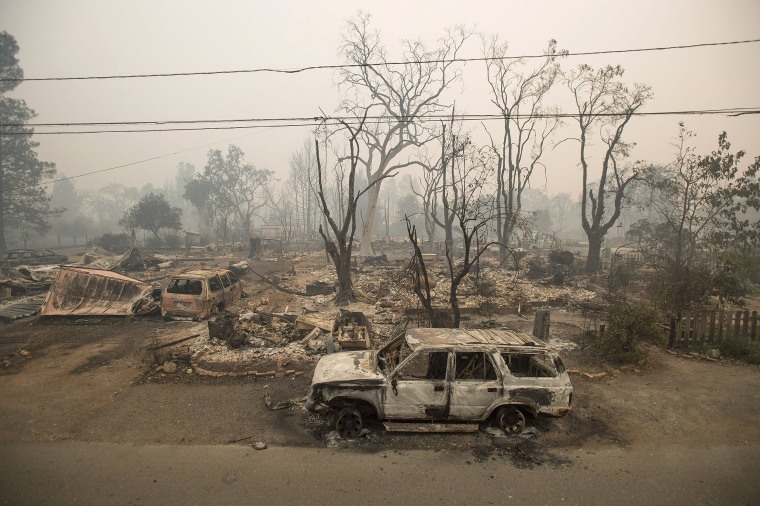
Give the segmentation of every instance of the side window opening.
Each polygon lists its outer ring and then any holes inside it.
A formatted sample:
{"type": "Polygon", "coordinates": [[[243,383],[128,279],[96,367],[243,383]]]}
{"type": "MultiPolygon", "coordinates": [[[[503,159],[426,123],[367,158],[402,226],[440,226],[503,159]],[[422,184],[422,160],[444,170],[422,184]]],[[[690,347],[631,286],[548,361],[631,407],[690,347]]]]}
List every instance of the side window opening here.
{"type": "Polygon", "coordinates": [[[200,295],[202,292],[202,283],[200,280],[186,279],[172,279],[167,287],[167,292],[174,294],[200,295]]]}
{"type": "Polygon", "coordinates": [[[454,380],[497,380],[496,371],[491,359],[486,352],[457,352],[455,358],[456,367],[454,380]]]}
{"type": "Polygon", "coordinates": [[[227,274],[229,278],[231,283],[234,284],[238,282],[239,281],[235,274],[233,272],[229,271],[227,274]]]}
{"type": "Polygon", "coordinates": [[[448,357],[448,352],[419,352],[412,357],[398,372],[399,379],[412,380],[445,380],[448,357]]]}
{"type": "Polygon", "coordinates": [[[209,287],[212,292],[218,291],[222,289],[222,284],[220,280],[217,276],[214,276],[208,279],[208,283],[209,287]]]}
{"type": "Polygon", "coordinates": [[[557,369],[553,360],[547,353],[534,353],[530,354],[524,353],[502,353],[502,357],[510,371],[516,377],[557,377],[557,369]]]}

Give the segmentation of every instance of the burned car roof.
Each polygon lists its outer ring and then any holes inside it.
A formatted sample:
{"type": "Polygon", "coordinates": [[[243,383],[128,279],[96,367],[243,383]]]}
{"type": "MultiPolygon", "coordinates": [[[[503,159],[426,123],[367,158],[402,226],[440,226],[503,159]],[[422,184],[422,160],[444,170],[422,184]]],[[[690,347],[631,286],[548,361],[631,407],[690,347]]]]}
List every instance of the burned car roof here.
{"type": "Polygon", "coordinates": [[[228,269],[222,268],[216,269],[196,269],[181,273],[171,276],[177,278],[186,277],[190,278],[195,277],[206,277],[211,275],[220,274],[226,274],[228,271],[228,269]]]}
{"type": "Polygon", "coordinates": [[[463,347],[472,346],[521,347],[547,348],[546,343],[531,335],[519,332],[508,330],[478,329],[452,329],[430,328],[417,328],[406,331],[406,342],[413,351],[422,346],[429,347],[463,347]]]}

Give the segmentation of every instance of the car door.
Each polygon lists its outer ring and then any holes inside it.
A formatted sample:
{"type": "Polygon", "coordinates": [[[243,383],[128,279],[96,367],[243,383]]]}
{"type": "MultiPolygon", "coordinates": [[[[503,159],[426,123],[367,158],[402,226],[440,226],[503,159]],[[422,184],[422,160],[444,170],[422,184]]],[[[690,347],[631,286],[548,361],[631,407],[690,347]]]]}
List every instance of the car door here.
{"type": "Polygon", "coordinates": [[[502,397],[504,387],[492,357],[490,353],[481,351],[471,352],[464,352],[456,351],[454,355],[454,364],[451,385],[450,418],[462,420],[477,420],[482,418],[487,408],[498,398],[502,397]]]}
{"type": "Polygon", "coordinates": [[[438,350],[417,350],[406,360],[401,363],[391,374],[384,391],[384,410],[386,418],[391,419],[424,420],[445,419],[448,415],[449,393],[449,385],[447,379],[449,363],[449,352],[438,350]]]}
{"type": "Polygon", "coordinates": [[[242,292],[242,285],[237,277],[231,270],[226,273],[230,280],[231,284],[230,291],[231,289],[231,303],[233,304],[239,300],[241,296],[242,292]]]}
{"type": "Polygon", "coordinates": [[[226,308],[233,304],[234,300],[233,299],[233,293],[230,281],[226,273],[220,273],[219,277],[222,283],[224,292],[224,307],[226,308]]]}
{"type": "Polygon", "coordinates": [[[212,309],[217,306],[224,303],[224,290],[223,285],[220,279],[217,275],[212,275],[208,278],[207,283],[209,292],[209,297],[212,302],[212,309]]]}

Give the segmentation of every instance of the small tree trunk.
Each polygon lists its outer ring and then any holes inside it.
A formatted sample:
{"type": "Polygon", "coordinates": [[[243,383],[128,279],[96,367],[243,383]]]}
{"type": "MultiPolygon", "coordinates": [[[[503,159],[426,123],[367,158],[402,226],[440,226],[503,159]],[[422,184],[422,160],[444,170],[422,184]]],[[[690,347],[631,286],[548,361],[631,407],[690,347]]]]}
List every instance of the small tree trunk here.
{"type": "Polygon", "coordinates": [[[457,292],[458,286],[458,282],[453,282],[451,288],[449,298],[451,308],[452,324],[452,328],[459,328],[461,320],[461,313],[458,301],[457,292]]]}

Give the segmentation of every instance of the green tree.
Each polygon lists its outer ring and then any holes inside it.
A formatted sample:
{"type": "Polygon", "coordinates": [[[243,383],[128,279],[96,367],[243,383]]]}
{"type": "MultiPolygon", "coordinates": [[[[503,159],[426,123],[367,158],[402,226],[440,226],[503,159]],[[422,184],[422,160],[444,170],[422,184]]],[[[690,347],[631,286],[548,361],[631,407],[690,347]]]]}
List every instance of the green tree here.
{"type": "Polygon", "coordinates": [[[82,197],[71,179],[67,179],[64,174],[61,174],[61,179],[53,184],[51,196],[51,205],[65,212],[70,216],[78,214],[82,205],[82,197]]]}
{"type": "Polygon", "coordinates": [[[257,211],[266,205],[270,197],[269,187],[273,180],[273,172],[265,169],[259,169],[245,161],[243,152],[238,146],[230,145],[225,156],[220,150],[209,150],[208,160],[203,173],[195,176],[185,187],[185,198],[200,210],[206,209],[206,215],[228,215],[230,211],[234,213],[246,234],[250,233],[253,218],[257,211]]]}
{"type": "Polygon", "coordinates": [[[718,137],[718,149],[707,155],[697,157],[689,143],[694,134],[681,123],[677,140],[674,145],[677,158],[668,166],[648,173],[646,181],[652,190],[645,203],[652,215],[635,223],[629,232],[659,270],[660,276],[655,286],[655,292],[664,307],[678,314],[711,293],[718,295],[721,300],[739,301],[744,289],[741,284],[742,262],[736,260],[742,256],[728,255],[725,250],[748,251],[760,242],[760,225],[757,219],[749,219],[750,213],[760,211],[760,184],[758,180],[760,157],[743,170],[740,166],[745,155],[742,150],[733,154],[725,132],[718,137]]]}
{"type": "Polygon", "coordinates": [[[125,214],[119,222],[119,225],[126,229],[138,228],[152,232],[157,239],[160,240],[158,233],[160,229],[164,228],[174,230],[178,230],[182,227],[181,220],[181,210],[176,207],[171,207],[164,196],[151,193],[142,197],[139,202],[130,208],[125,214]]]}
{"type": "Polygon", "coordinates": [[[16,57],[19,48],[14,37],[6,32],[0,32],[0,251],[7,250],[6,235],[12,229],[28,235],[30,229],[42,234],[50,229],[48,219],[58,212],[50,207],[50,197],[40,184],[43,179],[51,177],[55,174],[55,164],[40,161],[35,150],[40,145],[32,140],[33,129],[25,126],[36,114],[24,101],[5,96],[6,93],[13,90],[23,78],[23,72],[16,57]]]}

